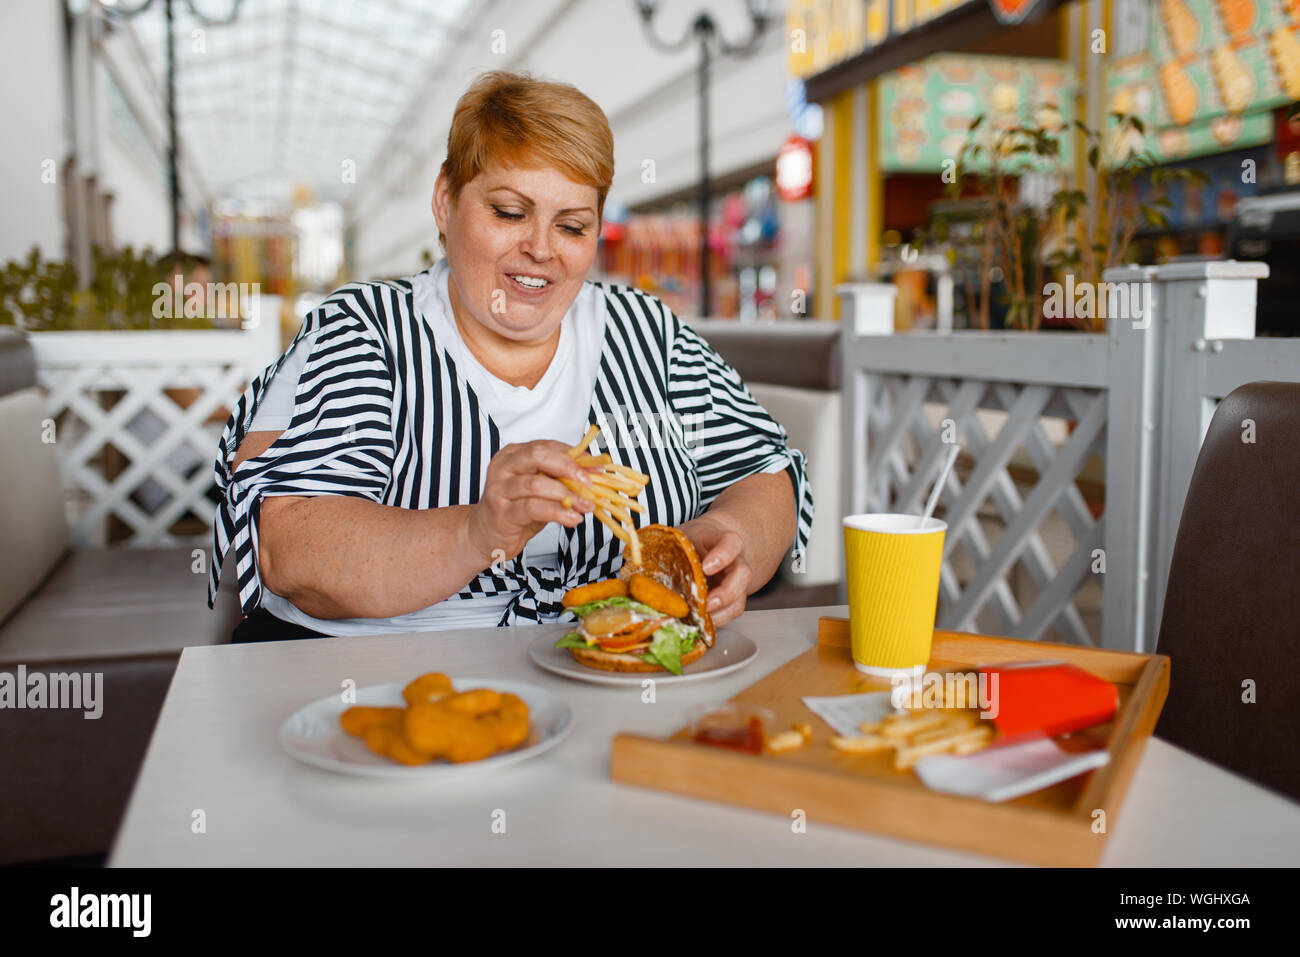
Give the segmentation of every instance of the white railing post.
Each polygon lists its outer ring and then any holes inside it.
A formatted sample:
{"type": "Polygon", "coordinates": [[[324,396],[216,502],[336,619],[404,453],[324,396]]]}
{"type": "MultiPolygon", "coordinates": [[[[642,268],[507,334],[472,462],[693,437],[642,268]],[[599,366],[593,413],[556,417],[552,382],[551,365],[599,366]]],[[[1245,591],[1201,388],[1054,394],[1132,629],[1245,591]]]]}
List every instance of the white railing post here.
{"type": "MultiPolygon", "coordinates": [[[[1161,444],[1158,486],[1162,493],[1157,505],[1152,596],[1152,636],[1156,633],[1181,513],[1201,445],[1218,402],[1233,387],[1249,380],[1249,372],[1236,383],[1211,382],[1211,359],[1224,351],[1224,340],[1249,340],[1254,338],[1257,282],[1270,274],[1266,263],[1218,261],[1169,264],[1156,269],[1156,292],[1163,343],[1161,379],[1161,444]]],[[[1256,363],[1253,378],[1269,378],[1256,363]]]]}
{"type": "Polygon", "coordinates": [[[841,460],[841,501],[837,504],[842,516],[866,512],[867,490],[867,421],[870,408],[870,375],[857,360],[858,349],[851,313],[853,307],[846,296],[840,333],[842,455],[841,460]]]}
{"type": "Polygon", "coordinates": [[[1106,270],[1103,279],[1122,294],[1116,298],[1130,306],[1109,317],[1107,331],[1111,353],[1107,400],[1106,479],[1104,522],[1104,576],[1102,626],[1102,646],[1121,650],[1150,651],[1154,647],[1156,623],[1150,601],[1154,517],[1157,499],[1160,351],[1162,330],[1155,295],[1155,267],[1123,267],[1106,270]]]}
{"type": "Polygon", "coordinates": [[[844,324],[858,335],[891,335],[895,330],[895,302],[899,288],[892,283],[860,282],[837,285],[834,292],[841,298],[841,317],[844,324]]]}
{"type": "Polygon", "coordinates": [[[277,295],[259,294],[252,298],[248,312],[242,323],[242,327],[247,335],[249,344],[247,372],[250,380],[259,375],[278,358],[282,350],[280,317],[283,299],[277,295]]]}
{"type": "Polygon", "coordinates": [[[841,504],[843,516],[869,511],[868,442],[868,417],[872,404],[873,377],[867,372],[859,358],[858,337],[869,335],[892,335],[894,331],[894,310],[898,287],[890,283],[861,282],[841,284],[834,290],[841,300],[841,372],[843,449],[841,504]]]}

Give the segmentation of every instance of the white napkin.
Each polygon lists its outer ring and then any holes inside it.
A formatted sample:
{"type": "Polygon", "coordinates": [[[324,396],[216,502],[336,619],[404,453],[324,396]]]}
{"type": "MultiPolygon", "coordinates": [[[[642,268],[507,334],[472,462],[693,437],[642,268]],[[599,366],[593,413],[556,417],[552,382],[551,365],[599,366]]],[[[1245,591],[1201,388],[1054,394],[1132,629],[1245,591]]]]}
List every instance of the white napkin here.
{"type": "MultiPolygon", "coordinates": [[[[913,766],[920,780],[931,789],[996,802],[1004,801],[1036,791],[1105,765],[1109,760],[1109,752],[1104,749],[1076,752],[1065,752],[1049,737],[1033,732],[967,755],[936,755],[921,759],[913,766]]],[[[860,724],[878,722],[894,711],[890,690],[840,696],[804,697],[802,702],[842,737],[861,736],[860,724]]]]}
{"type": "Polygon", "coordinates": [[[894,711],[891,701],[891,690],[839,696],[805,697],[801,700],[807,707],[824,720],[842,737],[856,737],[862,734],[859,728],[860,724],[878,722],[894,711]]]}
{"type": "Polygon", "coordinates": [[[1066,752],[1047,736],[1036,735],[993,746],[968,755],[936,755],[920,759],[913,768],[925,785],[931,789],[996,802],[1000,802],[1039,790],[1104,765],[1109,761],[1109,751],[1102,749],[1079,752],[1066,752]]]}

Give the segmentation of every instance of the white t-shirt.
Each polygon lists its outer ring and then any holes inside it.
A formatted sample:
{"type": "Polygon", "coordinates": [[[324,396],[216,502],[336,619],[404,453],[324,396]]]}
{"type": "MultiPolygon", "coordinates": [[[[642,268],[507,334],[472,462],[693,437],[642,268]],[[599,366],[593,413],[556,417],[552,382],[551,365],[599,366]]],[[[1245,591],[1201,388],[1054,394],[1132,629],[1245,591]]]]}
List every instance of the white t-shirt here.
{"type": "MultiPolygon", "coordinates": [[[[499,431],[501,445],[549,439],[571,444],[585,433],[603,345],[606,308],[602,295],[594,285],[585,282],[562,321],[558,348],[541,380],[532,388],[513,386],[489,373],[472,354],[461,337],[452,312],[448,292],[449,269],[445,259],[412,278],[415,307],[432,330],[435,341],[449,353],[499,431]]],[[[264,588],[263,607],[279,618],[333,635],[389,633],[496,625],[512,596],[506,594],[475,602],[473,609],[455,608],[453,603],[441,603],[391,619],[344,619],[318,620],[304,613],[286,599],[264,588]]],[[[300,339],[277,371],[258,406],[249,431],[281,431],[291,423],[298,379],[311,351],[312,335],[300,339]]],[[[541,568],[557,568],[562,527],[550,522],[524,547],[525,564],[541,568]]]]}

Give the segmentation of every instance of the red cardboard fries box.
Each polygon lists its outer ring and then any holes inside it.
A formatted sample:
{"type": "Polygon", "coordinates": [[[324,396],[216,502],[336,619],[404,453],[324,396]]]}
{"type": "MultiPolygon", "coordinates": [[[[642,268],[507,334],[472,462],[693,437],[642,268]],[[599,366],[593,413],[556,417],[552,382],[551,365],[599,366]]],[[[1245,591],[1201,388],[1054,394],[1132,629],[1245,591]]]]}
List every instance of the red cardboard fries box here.
{"type": "Polygon", "coordinates": [[[1074,665],[1061,662],[1018,662],[983,667],[978,670],[986,677],[992,721],[1000,732],[1007,737],[1027,732],[1039,731],[1050,736],[1078,730],[1111,720],[1118,708],[1118,690],[1116,686],[1093,675],[1074,665]]]}

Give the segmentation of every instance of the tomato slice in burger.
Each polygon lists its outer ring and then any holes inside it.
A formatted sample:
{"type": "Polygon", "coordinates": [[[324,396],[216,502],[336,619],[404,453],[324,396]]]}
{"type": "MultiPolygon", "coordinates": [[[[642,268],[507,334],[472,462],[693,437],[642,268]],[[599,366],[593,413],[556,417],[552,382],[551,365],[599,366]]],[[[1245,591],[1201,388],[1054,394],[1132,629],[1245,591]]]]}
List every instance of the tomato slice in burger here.
{"type": "Polygon", "coordinates": [[[667,618],[641,623],[636,627],[615,635],[603,636],[598,639],[599,646],[604,650],[612,652],[621,652],[643,643],[660,627],[671,619],[667,618]]]}

